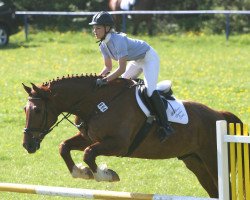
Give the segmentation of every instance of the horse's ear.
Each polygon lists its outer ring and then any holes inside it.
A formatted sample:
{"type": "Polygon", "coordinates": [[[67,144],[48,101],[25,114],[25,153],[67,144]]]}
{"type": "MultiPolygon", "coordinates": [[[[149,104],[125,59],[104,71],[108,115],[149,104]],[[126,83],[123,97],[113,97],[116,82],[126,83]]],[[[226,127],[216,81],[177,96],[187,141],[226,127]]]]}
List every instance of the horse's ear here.
{"type": "Polygon", "coordinates": [[[45,91],[36,86],[35,84],[31,83],[33,89],[40,97],[44,98],[48,98],[49,94],[48,95],[47,91],[45,91]]]}
{"type": "Polygon", "coordinates": [[[26,92],[30,95],[31,95],[31,91],[32,89],[31,88],[27,86],[22,83],[23,86],[26,92]]]}
{"type": "Polygon", "coordinates": [[[40,89],[33,83],[31,83],[33,90],[37,92],[38,94],[40,89]]]}

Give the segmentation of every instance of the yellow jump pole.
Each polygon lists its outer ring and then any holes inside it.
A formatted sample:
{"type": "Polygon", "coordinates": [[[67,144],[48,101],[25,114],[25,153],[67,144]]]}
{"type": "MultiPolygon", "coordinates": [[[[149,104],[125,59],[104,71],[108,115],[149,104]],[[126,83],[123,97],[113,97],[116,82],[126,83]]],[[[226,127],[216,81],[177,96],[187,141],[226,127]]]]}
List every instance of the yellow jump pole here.
{"type": "Polygon", "coordinates": [[[217,200],[219,199],[211,198],[200,198],[184,196],[173,196],[153,194],[132,193],[128,192],[124,192],[108,191],[100,190],[84,189],[76,188],[54,187],[47,186],[31,185],[22,184],[4,183],[0,183],[0,191],[11,192],[26,193],[42,195],[57,196],[92,199],[102,199],[106,200],[119,199],[127,200],[131,199],[140,200],[217,200]]]}
{"type": "Polygon", "coordinates": [[[0,191],[12,192],[21,193],[36,194],[36,192],[35,188],[29,185],[21,185],[21,188],[19,184],[14,184],[4,183],[0,183],[0,191]]]}
{"type": "MultiPolygon", "coordinates": [[[[250,154],[249,156],[249,144],[245,143],[244,146],[244,167],[245,171],[244,169],[245,185],[245,193],[246,199],[250,199],[250,175],[249,158],[250,154]]],[[[243,135],[245,136],[249,136],[248,133],[248,127],[249,126],[245,125],[243,127],[243,135]]]]}
{"type": "Polygon", "coordinates": [[[81,189],[75,188],[53,187],[46,186],[18,184],[6,183],[0,183],[0,191],[12,192],[23,193],[35,194],[44,195],[54,196],[75,197],[81,198],[96,199],[132,199],[145,200],[152,199],[154,195],[147,194],[133,193],[125,192],[105,191],[99,190],[81,189]]]}
{"type": "MultiPolygon", "coordinates": [[[[231,186],[232,200],[236,200],[236,168],[235,147],[235,143],[231,142],[230,142],[230,163],[231,171],[230,169],[231,173],[231,186]]],[[[235,127],[233,123],[230,123],[229,126],[229,133],[230,135],[234,135],[235,134],[234,127],[235,127]]]]}
{"type": "MultiPolygon", "coordinates": [[[[238,143],[236,144],[237,148],[237,158],[238,174],[238,198],[243,200],[243,174],[242,157],[243,157],[242,152],[242,143],[238,143]]],[[[242,133],[241,126],[238,122],[236,125],[236,134],[237,136],[241,136],[241,131],[242,133]]]]}

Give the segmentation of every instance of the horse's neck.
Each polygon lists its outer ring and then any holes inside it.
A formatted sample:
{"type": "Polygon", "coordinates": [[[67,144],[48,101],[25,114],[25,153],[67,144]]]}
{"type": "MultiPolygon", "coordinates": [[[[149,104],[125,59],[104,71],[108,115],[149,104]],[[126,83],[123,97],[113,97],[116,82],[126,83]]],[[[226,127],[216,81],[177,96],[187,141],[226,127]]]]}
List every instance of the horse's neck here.
{"type": "Polygon", "coordinates": [[[113,100],[117,96],[119,96],[128,88],[130,83],[125,80],[117,80],[110,85],[102,88],[96,88],[94,83],[95,82],[91,80],[81,83],[76,83],[71,85],[67,84],[58,87],[55,97],[55,104],[59,107],[61,112],[70,112],[73,114],[79,114],[77,113],[80,109],[84,115],[87,115],[95,109],[99,103],[104,102],[109,102],[113,100]]]}
{"type": "MultiPolygon", "coordinates": [[[[91,87],[86,84],[76,83],[62,83],[64,84],[59,84],[55,87],[51,89],[55,95],[54,94],[53,102],[60,112],[74,112],[76,108],[81,102],[82,101],[87,98],[88,95],[91,94],[91,87]]],[[[71,113],[74,114],[76,113],[71,113]]]]}

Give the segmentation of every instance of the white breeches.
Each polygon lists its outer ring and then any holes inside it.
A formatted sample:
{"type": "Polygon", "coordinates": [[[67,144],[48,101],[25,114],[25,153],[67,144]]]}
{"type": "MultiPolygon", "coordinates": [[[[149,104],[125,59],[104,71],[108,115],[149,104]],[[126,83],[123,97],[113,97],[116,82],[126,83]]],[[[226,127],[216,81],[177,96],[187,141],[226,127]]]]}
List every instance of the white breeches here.
{"type": "Polygon", "coordinates": [[[152,94],[155,89],[156,91],[157,80],[158,82],[159,66],[159,59],[158,55],[153,48],[150,48],[143,59],[139,59],[135,61],[129,61],[126,67],[126,70],[123,75],[122,73],[122,78],[133,79],[137,78],[143,71],[144,75],[144,79],[145,85],[147,89],[147,95],[150,97],[152,94]]]}

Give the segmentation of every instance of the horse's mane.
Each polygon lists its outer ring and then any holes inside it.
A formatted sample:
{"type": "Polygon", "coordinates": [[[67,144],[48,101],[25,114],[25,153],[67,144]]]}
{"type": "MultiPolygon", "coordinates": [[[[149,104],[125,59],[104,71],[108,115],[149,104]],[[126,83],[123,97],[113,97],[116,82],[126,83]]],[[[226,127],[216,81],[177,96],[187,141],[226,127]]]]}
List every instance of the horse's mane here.
{"type": "MultiPolygon", "coordinates": [[[[82,75],[75,74],[69,75],[65,76],[60,77],[62,78],[57,77],[56,79],[50,80],[47,82],[43,82],[41,85],[37,86],[33,84],[33,88],[30,95],[33,97],[36,97],[46,99],[51,95],[48,94],[51,94],[52,90],[57,90],[58,88],[62,88],[65,86],[68,88],[72,86],[75,87],[74,83],[75,84],[85,85],[85,83],[89,83],[93,86],[94,85],[97,78],[103,78],[103,76],[90,74],[91,75],[85,74],[86,75],[80,74],[82,75]]],[[[115,88],[120,88],[125,86],[126,87],[134,85],[134,81],[127,79],[119,78],[115,80],[113,80],[111,85],[115,86],[115,88]]],[[[112,87],[113,91],[114,87],[112,87]]]]}
{"type": "Polygon", "coordinates": [[[87,72],[84,76],[84,74],[78,75],[80,74],[75,74],[69,75],[69,74],[66,76],[58,77],[48,81],[42,83],[41,88],[41,89],[45,89],[45,90],[50,87],[55,86],[53,85],[59,84],[66,81],[84,80],[87,79],[96,79],[102,77],[100,76],[95,74],[93,75],[94,74],[89,74],[88,76],[87,72]]]}
{"type": "MultiPolygon", "coordinates": [[[[50,80],[46,82],[43,82],[40,88],[46,91],[50,89],[50,88],[55,86],[59,84],[71,81],[82,80],[88,80],[92,81],[97,79],[98,78],[103,78],[102,76],[94,74],[89,74],[85,73],[87,74],[75,74],[69,75],[69,74],[66,76],[58,77],[55,79],[50,80]]],[[[132,80],[126,79],[124,79],[122,80],[128,80],[123,83],[131,81],[132,80]]]]}

